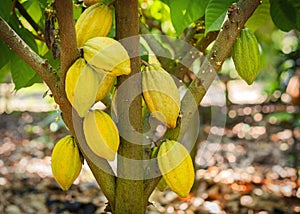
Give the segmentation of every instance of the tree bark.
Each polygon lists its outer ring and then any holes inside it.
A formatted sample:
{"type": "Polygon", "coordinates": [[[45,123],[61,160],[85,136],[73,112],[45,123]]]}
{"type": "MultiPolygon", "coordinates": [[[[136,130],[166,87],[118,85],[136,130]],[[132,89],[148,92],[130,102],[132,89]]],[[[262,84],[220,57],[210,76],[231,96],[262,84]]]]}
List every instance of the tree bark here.
{"type": "MultiPolygon", "coordinates": [[[[85,141],[83,133],[82,123],[82,119],[72,110],[72,107],[68,100],[67,100],[64,88],[65,88],[65,79],[68,69],[74,62],[79,56],[79,53],[77,47],[75,30],[75,26],[73,14],[73,2],[70,0],[55,0],[55,7],[57,11],[57,15],[59,27],[59,33],[61,44],[61,56],[60,54],[61,65],[60,93],[61,99],[59,103],[62,112],[63,118],[65,122],[73,136],[77,138],[78,140],[85,141]],[[75,132],[74,125],[75,123],[77,127],[75,132]]],[[[79,144],[79,147],[91,170],[95,178],[101,189],[107,198],[110,204],[110,206],[114,207],[115,183],[115,178],[113,175],[113,171],[106,160],[101,160],[97,165],[90,159],[89,154],[85,154],[79,144]],[[99,164],[102,167],[98,167],[99,164]]]]}
{"type": "Polygon", "coordinates": [[[122,93],[121,98],[116,105],[128,102],[132,96],[136,96],[131,103],[129,108],[118,108],[118,126],[121,134],[126,133],[126,139],[121,136],[121,141],[118,153],[118,175],[116,185],[116,194],[115,213],[119,214],[127,213],[138,214],[146,212],[147,202],[144,197],[143,171],[142,158],[143,160],[143,144],[141,146],[142,138],[136,137],[132,143],[132,140],[136,132],[141,134],[142,130],[142,105],[141,94],[135,94],[141,92],[141,85],[140,76],[137,76],[140,70],[139,45],[139,28],[138,5],[138,0],[132,0],[126,1],[122,0],[118,0],[115,2],[116,14],[116,37],[127,50],[131,59],[131,74],[127,76],[121,76],[118,80],[118,89],[127,81],[130,81],[130,88],[127,88],[126,93],[122,93]],[[142,161],[136,161],[137,164],[131,164],[128,160],[140,160],[142,161]],[[128,125],[127,121],[128,121],[125,115],[128,115],[130,121],[128,125]],[[123,111],[129,111],[129,113],[123,111]]]}

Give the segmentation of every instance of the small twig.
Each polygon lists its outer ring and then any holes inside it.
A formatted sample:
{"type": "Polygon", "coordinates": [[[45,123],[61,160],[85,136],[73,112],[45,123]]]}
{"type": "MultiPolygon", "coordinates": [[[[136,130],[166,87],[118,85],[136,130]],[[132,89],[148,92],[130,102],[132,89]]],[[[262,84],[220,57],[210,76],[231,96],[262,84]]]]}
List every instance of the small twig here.
{"type": "Polygon", "coordinates": [[[113,0],[107,4],[108,7],[116,5],[115,4],[116,0],[113,0]]]}
{"type": "Polygon", "coordinates": [[[17,0],[15,5],[17,9],[18,9],[20,13],[28,22],[33,28],[36,32],[38,35],[38,36],[42,37],[43,33],[42,34],[43,30],[40,27],[32,18],[25,9],[22,4],[18,1],[17,0]]]}

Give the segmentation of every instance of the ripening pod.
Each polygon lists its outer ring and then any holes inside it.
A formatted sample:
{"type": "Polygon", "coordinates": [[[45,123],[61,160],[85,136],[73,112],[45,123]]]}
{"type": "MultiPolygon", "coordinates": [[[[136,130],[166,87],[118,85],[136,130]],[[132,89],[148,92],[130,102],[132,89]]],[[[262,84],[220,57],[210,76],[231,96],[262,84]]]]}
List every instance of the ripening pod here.
{"type": "Polygon", "coordinates": [[[119,143],[119,135],[118,130],[115,124],[109,115],[104,112],[100,110],[91,111],[85,116],[83,124],[83,128],[86,141],[90,149],[97,155],[112,162],[115,158],[115,155],[118,149],[119,143]]]}
{"type": "Polygon", "coordinates": [[[235,43],[232,50],[232,56],[235,67],[240,77],[247,82],[247,84],[251,85],[259,73],[260,59],[260,55],[259,48],[257,40],[255,36],[248,28],[244,28],[240,33],[240,34],[235,43]]]}
{"type": "Polygon", "coordinates": [[[96,70],[104,71],[108,72],[111,76],[127,75],[131,72],[130,67],[130,59],[127,52],[120,42],[108,37],[96,37],[91,39],[90,39],[84,44],[83,49],[83,54],[86,61],[96,70]]]}
{"type": "Polygon", "coordinates": [[[52,157],[51,166],[53,175],[55,179],[60,186],[63,190],[67,191],[80,173],[82,167],[82,163],[79,150],[77,146],[73,137],[69,135],[67,135],[56,143],[52,152],[52,157]]]}
{"type": "Polygon", "coordinates": [[[106,37],[109,32],[111,28],[112,24],[112,20],[113,14],[112,9],[107,6],[107,5],[99,3],[96,3],[86,9],[79,17],[75,25],[77,41],[77,45],[78,47],[82,47],[83,46],[85,42],[92,38],[101,36],[106,37]]]}
{"type": "Polygon", "coordinates": [[[181,197],[187,197],[193,185],[194,181],[194,169],[191,157],[190,157],[189,153],[183,145],[178,142],[172,140],[168,140],[163,142],[160,147],[158,153],[158,165],[163,177],[165,181],[172,191],[176,193],[181,197]]]}
{"type": "Polygon", "coordinates": [[[85,61],[83,58],[78,58],[69,69],[66,74],[65,87],[66,94],[68,99],[77,112],[80,117],[84,117],[95,101],[98,90],[99,82],[98,73],[93,70],[85,61]]]}
{"type": "Polygon", "coordinates": [[[180,97],[179,92],[175,83],[173,79],[170,74],[158,65],[151,65],[145,69],[142,73],[142,86],[143,96],[146,103],[150,111],[154,117],[163,123],[169,128],[175,128],[176,126],[177,119],[179,115],[180,109],[180,97]]]}
{"type": "Polygon", "coordinates": [[[98,77],[100,82],[98,90],[96,97],[96,102],[101,100],[109,93],[111,89],[114,84],[116,77],[114,76],[109,75],[107,72],[103,71],[102,72],[98,71],[98,77]]]}

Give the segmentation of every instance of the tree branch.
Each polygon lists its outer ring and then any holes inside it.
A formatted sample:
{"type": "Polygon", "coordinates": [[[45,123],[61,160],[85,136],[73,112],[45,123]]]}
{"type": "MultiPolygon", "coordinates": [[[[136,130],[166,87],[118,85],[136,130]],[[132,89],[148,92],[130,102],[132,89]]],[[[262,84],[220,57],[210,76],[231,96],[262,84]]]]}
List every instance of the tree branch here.
{"type": "MultiPolygon", "coordinates": [[[[30,66],[34,69],[39,76],[43,79],[48,86],[52,92],[54,94],[58,92],[57,82],[59,82],[59,78],[55,70],[51,66],[48,62],[48,61],[42,58],[30,48],[14,30],[0,17],[0,38],[15,52],[30,66]]],[[[58,97],[54,97],[55,100],[58,97]]]]}
{"type": "MultiPolygon", "coordinates": [[[[201,66],[198,73],[196,75],[198,76],[192,82],[189,87],[189,93],[185,94],[181,102],[182,115],[182,119],[181,123],[174,129],[168,129],[165,135],[166,138],[174,139],[178,141],[182,140],[184,134],[188,128],[190,122],[194,114],[197,110],[199,105],[207,90],[214,80],[217,74],[216,72],[220,71],[222,65],[226,58],[230,55],[231,49],[235,41],[243,27],[246,22],[253,13],[260,3],[260,0],[240,0],[238,4],[233,4],[228,11],[228,15],[208,56],[201,66]],[[191,105],[191,101],[196,103],[196,105],[191,105]]],[[[149,189],[157,186],[152,184],[158,184],[159,179],[148,180],[148,184],[147,193],[150,195],[153,190],[149,189]]]]}
{"type": "Polygon", "coordinates": [[[61,44],[61,53],[60,57],[61,63],[61,73],[62,71],[61,80],[62,88],[64,88],[65,75],[68,69],[79,56],[79,52],[77,49],[75,26],[73,14],[73,4],[71,0],[56,0],[54,4],[54,6],[57,12],[57,16],[59,27],[59,33],[61,44]]]}
{"type": "MultiPolygon", "coordinates": [[[[84,138],[82,125],[82,121],[76,113],[72,113],[72,107],[67,99],[65,91],[65,79],[68,69],[74,62],[79,56],[79,52],[77,49],[76,37],[74,20],[73,13],[73,5],[72,0],[56,0],[54,4],[57,12],[57,16],[59,27],[59,33],[61,44],[61,52],[60,56],[61,64],[61,78],[59,87],[60,95],[60,107],[62,111],[62,115],[65,122],[74,137],[78,138],[81,142],[86,143],[84,138]],[[77,127],[75,132],[74,126],[74,122],[77,127]]],[[[113,175],[113,171],[107,161],[103,159],[99,163],[95,163],[90,159],[89,154],[85,154],[79,143],[80,149],[100,187],[107,198],[110,202],[114,200],[115,178],[113,175]]]]}

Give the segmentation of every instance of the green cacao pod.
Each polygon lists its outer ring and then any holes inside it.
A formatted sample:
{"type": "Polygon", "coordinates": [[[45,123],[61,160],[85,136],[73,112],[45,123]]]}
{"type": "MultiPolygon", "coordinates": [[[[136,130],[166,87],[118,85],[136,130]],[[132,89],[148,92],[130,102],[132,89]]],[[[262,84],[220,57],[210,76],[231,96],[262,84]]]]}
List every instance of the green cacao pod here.
{"type": "Polygon", "coordinates": [[[77,45],[78,47],[82,47],[86,41],[87,41],[92,38],[102,36],[107,36],[111,28],[112,24],[112,9],[107,6],[107,5],[99,3],[96,3],[86,9],[79,17],[75,25],[77,41],[77,45]]]}
{"type": "Polygon", "coordinates": [[[51,166],[53,175],[55,179],[60,186],[63,190],[67,191],[80,173],[82,167],[82,163],[79,150],[77,146],[73,137],[69,135],[67,135],[56,143],[52,152],[52,157],[51,166]]]}
{"type": "Polygon", "coordinates": [[[240,77],[248,83],[249,85],[253,83],[259,72],[260,60],[260,55],[258,43],[256,38],[254,34],[247,28],[244,29],[243,28],[233,47],[232,54],[233,61],[235,65],[235,67],[240,77]]]}
{"type": "Polygon", "coordinates": [[[104,112],[100,110],[95,110],[89,112],[84,119],[83,126],[84,133],[86,141],[91,150],[97,155],[103,158],[111,161],[115,159],[115,155],[118,149],[119,143],[119,135],[118,130],[115,124],[109,115],[104,112]]]}
{"type": "Polygon", "coordinates": [[[68,99],[77,112],[80,117],[84,117],[88,111],[94,103],[98,92],[99,82],[98,73],[93,70],[85,61],[83,58],[78,58],[69,69],[66,74],[65,87],[66,94],[68,99]]]}
{"type": "Polygon", "coordinates": [[[175,128],[176,126],[177,119],[179,115],[180,109],[180,97],[179,92],[175,83],[173,79],[169,73],[159,66],[153,64],[146,68],[146,70],[142,72],[142,86],[143,96],[146,103],[150,111],[154,117],[163,123],[169,128],[175,128]]]}
{"type": "Polygon", "coordinates": [[[178,142],[171,140],[167,140],[161,144],[158,154],[157,159],[158,157],[158,165],[163,177],[165,181],[172,191],[176,193],[181,197],[187,197],[191,189],[194,182],[194,177],[195,177],[193,164],[190,156],[188,152],[184,146],[178,142]]]}
{"type": "Polygon", "coordinates": [[[117,41],[111,38],[107,37],[96,37],[89,40],[84,44],[83,48],[83,52],[85,60],[97,71],[104,72],[102,71],[108,72],[111,76],[128,75],[130,72],[130,60],[127,52],[123,46],[117,41]]]}

